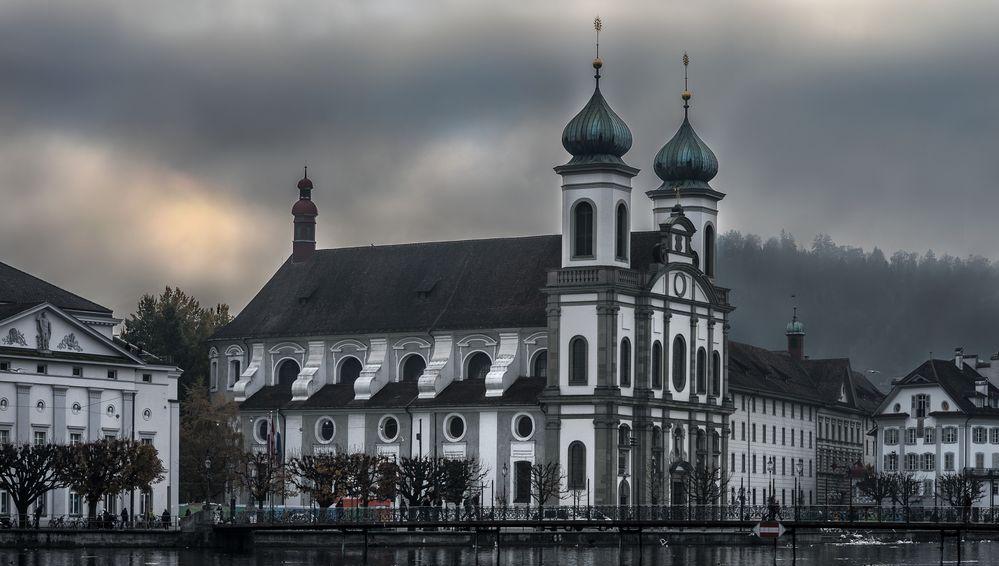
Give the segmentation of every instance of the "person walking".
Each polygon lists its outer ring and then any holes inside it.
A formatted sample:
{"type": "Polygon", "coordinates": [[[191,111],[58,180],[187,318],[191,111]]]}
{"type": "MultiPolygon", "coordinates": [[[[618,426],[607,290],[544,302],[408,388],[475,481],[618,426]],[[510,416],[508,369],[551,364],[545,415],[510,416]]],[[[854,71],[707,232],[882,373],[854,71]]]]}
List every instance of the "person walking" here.
{"type": "Polygon", "coordinates": [[[127,507],[123,507],[121,513],[121,528],[124,529],[128,527],[129,523],[129,515],[127,507]]]}

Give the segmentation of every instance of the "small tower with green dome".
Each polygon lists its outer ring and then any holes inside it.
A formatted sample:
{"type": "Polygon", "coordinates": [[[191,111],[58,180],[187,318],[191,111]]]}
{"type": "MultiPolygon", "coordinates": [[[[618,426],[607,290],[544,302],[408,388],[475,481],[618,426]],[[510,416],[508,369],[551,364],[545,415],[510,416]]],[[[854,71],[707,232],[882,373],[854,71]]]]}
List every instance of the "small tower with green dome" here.
{"type": "Polygon", "coordinates": [[[678,131],[660,150],[654,159],[654,171],[663,183],[657,188],[646,193],[652,199],[655,224],[660,225],[667,222],[676,204],[682,205],[684,213],[696,229],[691,244],[698,259],[698,266],[708,277],[715,278],[718,203],[725,195],[711,187],[709,183],[718,172],[718,160],[712,151],[698,136],[691,125],[689,115],[691,93],[687,88],[687,68],[689,64],[689,57],[685,52],[683,56],[685,86],[680,98],[684,101],[684,119],[678,131]]]}
{"type": "Polygon", "coordinates": [[[794,307],[792,320],[786,326],[787,350],[791,358],[798,362],[804,358],[804,342],[805,332],[803,324],[797,319],[797,307],[794,307]]]}
{"type": "MultiPolygon", "coordinates": [[[[632,135],[626,124],[610,107],[600,91],[602,60],[599,56],[599,42],[597,42],[597,55],[592,62],[595,73],[595,89],[588,103],[565,127],[562,137],[563,146],[572,158],[565,164],[554,168],[562,178],[562,267],[612,266],[626,268],[630,266],[630,253],[631,179],[638,174],[639,170],[626,164],[622,158],[632,146],[632,135]]],[[[594,22],[598,38],[602,25],[598,17],[594,22]]]]}

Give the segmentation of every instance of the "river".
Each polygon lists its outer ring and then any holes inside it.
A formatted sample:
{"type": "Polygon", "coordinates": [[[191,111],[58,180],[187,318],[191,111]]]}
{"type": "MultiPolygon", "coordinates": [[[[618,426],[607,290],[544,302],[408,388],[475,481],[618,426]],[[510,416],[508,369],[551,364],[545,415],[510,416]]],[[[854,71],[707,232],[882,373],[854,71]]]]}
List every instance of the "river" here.
{"type": "MultiPolygon", "coordinates": [[[[361,548],[333,549],[260,548],[249,554],[230,554],[198,550],[152,549],[0,549],[0,566],[153,566],[202,565],[206,566],[289,565],[317,566],[367,564],[374,566],[510,566],[533,565],[574,566],[612,566],[618,564],[629,566],[695,565],[700,566],[768,566],[774,563],[773,548],[765,545],[720,547],[716,546],[671,544],[640,550],[636,548],[548,547],[513,547],[500,549],[498,561],[495,549],[485,548],[424,547],[414,548],[372,548],[365,554],[361,548]]],[[[796,563],[805,566],[820,565],[935,566],[941,564],[939,543],[902,541],[888,542],[857,540],[843,543],[799,544],[796,563]]],[[[993,542],[967,541],[962,544],[962,565],[999,565],[999,545],[993,542]]],[[[782,566],[790,566],[792,562],[791,547],[782,545],[777,549],[777,562],[782,566]]],[[[956,563],[955,540],[949,539],[945,548],[945,563],[949,566],[956,563]]]]}

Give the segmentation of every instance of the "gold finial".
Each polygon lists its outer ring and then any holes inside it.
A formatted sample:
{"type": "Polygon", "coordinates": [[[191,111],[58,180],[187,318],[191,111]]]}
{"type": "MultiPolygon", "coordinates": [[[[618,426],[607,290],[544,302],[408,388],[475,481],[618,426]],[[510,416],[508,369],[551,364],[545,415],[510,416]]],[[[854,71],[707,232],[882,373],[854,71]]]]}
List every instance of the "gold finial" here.
{"type": "Polygon", "coordinates": [[[597,73],[595,77],[599,80],[599,70],[602,66],[602,60],[599,55],[599,34],[603,27],[601,18],[598,15],[594,20],[594,27],[596,34],[596,54],[592,64],[597,73]]]}
{"type": "Polygon", "coordinates": [[[690,59],[686,51],[683,54],[682,60],[684,67],[684,89],[680,96],[684,102],[685,115],[686,114],[692,94],[688,89],[688,83],[687,68],[689,65],[690,59]]]}

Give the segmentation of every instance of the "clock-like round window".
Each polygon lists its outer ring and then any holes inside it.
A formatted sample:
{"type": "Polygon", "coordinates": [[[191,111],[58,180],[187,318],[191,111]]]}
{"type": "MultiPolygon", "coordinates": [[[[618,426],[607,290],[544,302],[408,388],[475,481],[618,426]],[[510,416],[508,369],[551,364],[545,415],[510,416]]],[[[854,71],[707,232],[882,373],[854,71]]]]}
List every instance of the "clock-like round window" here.
{"type": "Polygon", "coordinates": [[[445,426],[444,430],[446,438],[450,441],[460,441],[463,437],[466,431],[466,424],[464,418],[460,415],[456,414],[452,414],[445,418],[445,426]]]}
{"type": "Polygon", "coordinates": [[[74,415],[75,414],[79,414],[82,410],[82,405],[78,402],[74,402],[71,409],[74,415]]]}
{"type": "Polygon", "coordinates": [[[114,405],[108,405],[106,409],[106,414],[110,417],[111,417],[115,416],[116,412],[114,405]]]}
{"type": "Polygon", "coordinates": [[[151,409],[147,408],[143,410],[142,414],[142,418],[147,421],[148,421],[152,418],[152,413],[151,409]]]}
{"type": "Polygon", "coordinates": [[[687,285],[686,278],[682,274],[678,273],[674,275],[673,281],[673,285],[674,291],[677,296],[682,297],[685,295],[687,289],[687,285]]]}
{"type": "Polygon", "coordinates": [[[9,406],[9,402],[7,398],[0,398],[0,411],[5,411],[7,410],[9,406]]]}
{"type": "Polygon", "coordinates": [[[512,431],[515,438],[521,441],[525,441],[530,439],[534,433],[535,429],[535,424],[533,418],[529,415],[525,413],[520,413],[514,417],[512,424],[512,431]]]}
{"type": "Polygon", "coordinates": [[[381,420],[378,430],[380,438],[384,442],[393,442],[398,439],[399,431],[399,422],[394,416],[386,415],[381,420]]]}
{"type": "Polygon", "coordinates": [[[329,417],[323,417],[317,421],[315,431],[317,440],[324,444],[328,444],[335,438],[336,428],[334,421],[329,417]]]}
{"type": "Polygon", "coordinates": [[[36,404],[36,410],[39,412],[43,412],[45,409],[45,402],[42,400],[38,400],[36,404]]]}

